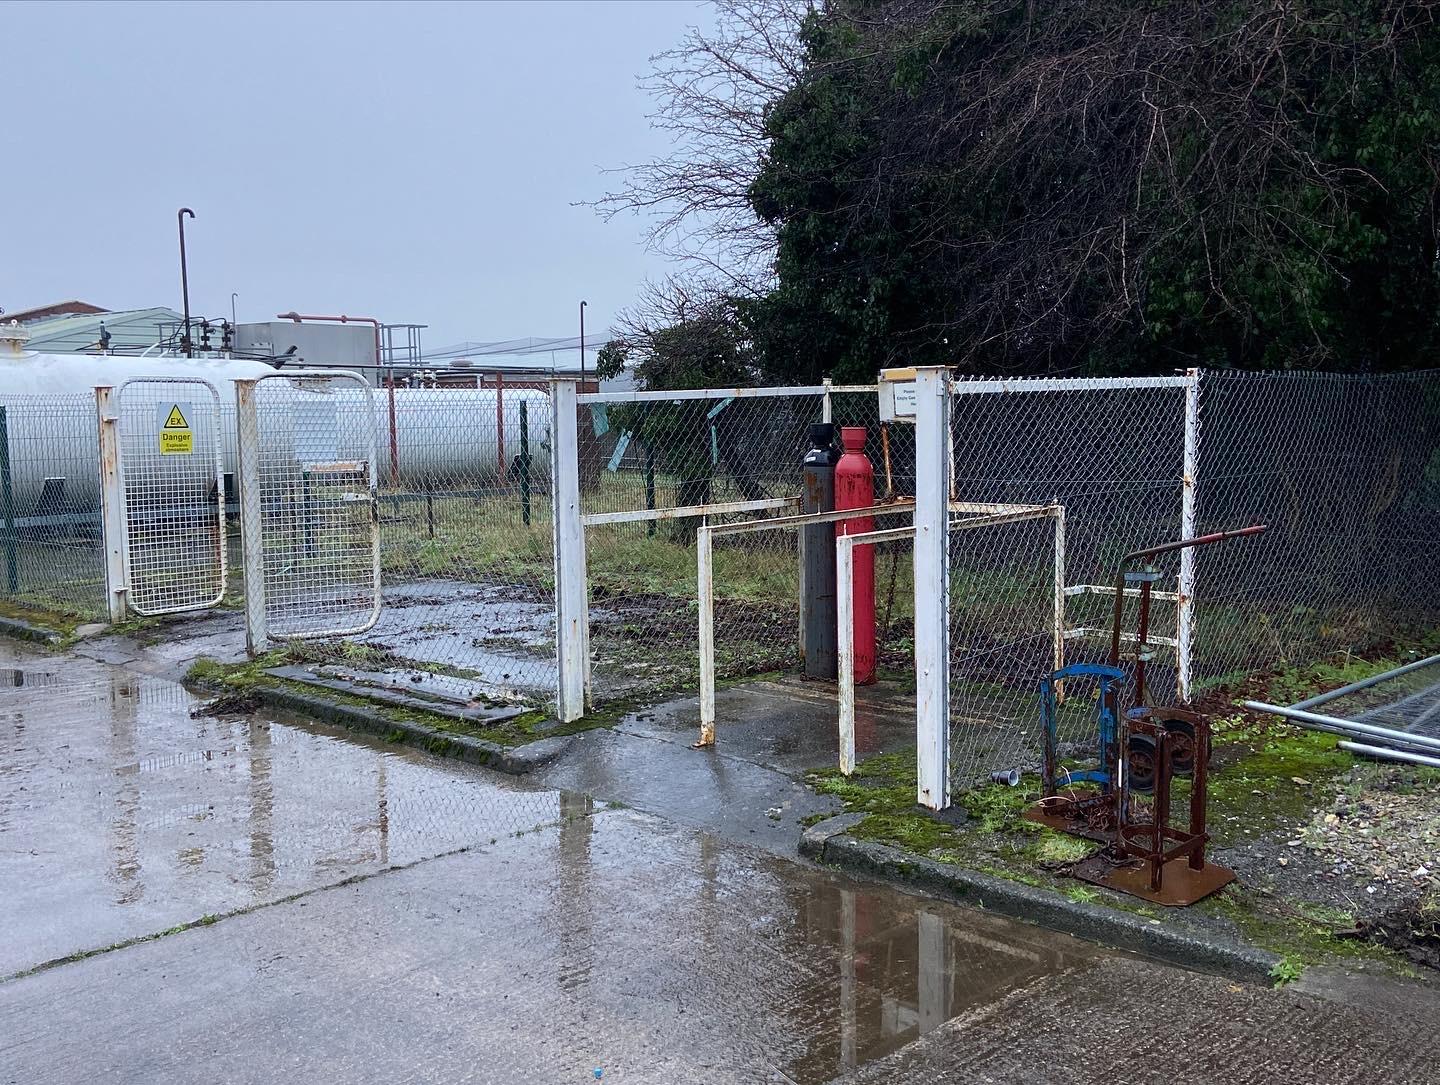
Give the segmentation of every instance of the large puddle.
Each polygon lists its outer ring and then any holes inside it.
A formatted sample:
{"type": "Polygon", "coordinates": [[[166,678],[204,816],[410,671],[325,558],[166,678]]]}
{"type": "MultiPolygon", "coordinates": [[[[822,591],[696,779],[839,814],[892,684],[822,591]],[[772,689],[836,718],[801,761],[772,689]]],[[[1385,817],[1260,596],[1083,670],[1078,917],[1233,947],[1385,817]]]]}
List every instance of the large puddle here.
{"type": "Polygon", "coordinates": [[[0,942],[0,975],[214,913],[245,907],[376,870],[480,843],[559,818],[561,795],[527,788],[462,765],[444,764],[421,753],[269,713],[219,718],[191,717],[200,702],[175,683],[84,660],[36,658],[0,671],[0,904],[8,934],[0,942]]]}
{"type": "MultiPolygon", "coordinates": [[[[34,983],[71,985],[110,1005],[94,1009],[94,1027],[150,1036],[164,1010],[148,996],[158,966],[175,998],[253,975],[255,953],[286,990],[304,991],[317,1011],[291,1023],[280,1049],[245,1055],[261,1081],[296,1049],[345,1032],[370,1061],[374,1081],[437,1052],[407,1049],[424,1031],[402,1023],[382,1037],[358,1035],[379,999],[400,1015],[428,1013],[438,990],[474,990],[473,999],[446,1009],[456,1043],[444,1045],[437,1076],[460,1075],[480,1051],[509,1051],[525,1081],[532,1033],[578,1072],[604,1063],[615,1081],[663,1053],[680,1080],[826,1082],[1038,977],[1091,962],[1101,951],[1063,936],[819,871],[712,834],[620,809],[604,809],[580,793],[529,788],[491,773],[269,713],[220,718],[191,716],[199,702],[176,684],[93,662],[0,649],[0,977],[219,914],[251,910],[212,929],[121,950],[14,983],[18,998],[34,983]],[[305,893],[409,863],[412,867],[328,893],[305,893]]],[[[229,1011],[202,998],[162,1028],[196,1030],[196,1043],[245,1041],[219,1019],[229,1011]]]]}

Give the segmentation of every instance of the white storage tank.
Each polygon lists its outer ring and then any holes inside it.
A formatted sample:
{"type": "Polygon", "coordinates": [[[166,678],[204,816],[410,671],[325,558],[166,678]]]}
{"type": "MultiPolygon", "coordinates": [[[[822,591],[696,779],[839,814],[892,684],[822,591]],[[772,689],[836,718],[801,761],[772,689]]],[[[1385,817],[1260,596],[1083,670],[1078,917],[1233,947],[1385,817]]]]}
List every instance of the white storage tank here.
{"type": "MultiPolygon", "coordinates": [[[[104,383],[118,388],[128,379],[161,377],[206,380],[219,391],[225,472],[235,473],[234,380],[273,376],[277,370],[265,363],[241,360],[53,354],[25,351],[0,328],[0,405],[5,405],[16,516],[34,515],[47,500],[69,511],[89,510],[98,504],[98,443],[93,388],[104,383]]],[[[496,389],[399,388],[394,391],[394,436],[391,440],[391,391],[381,387],[372,393],[376,435],[376,474],[383,488],[391,483],[392,456],[401,489],[437,488],[495,477],[502,457],[508,471],[521,453],[521,402],[526,408],[532,479],[548,477],[549,397],[545,392],[529,389],[496,389]]],[[[275,418],[276,407],[290,398],[288,382],[270,382],[263,396],[262,437],[270,453],[288,444],[289,418],[275,418]]],[[[194,420],[197,451],[211,439],[203,406],[194,420]]],[[[357,402],[363,392],[336,384],[337,411],[357,402]]],[[[182,390],[176,398],[194,398],[182,390]]]]}

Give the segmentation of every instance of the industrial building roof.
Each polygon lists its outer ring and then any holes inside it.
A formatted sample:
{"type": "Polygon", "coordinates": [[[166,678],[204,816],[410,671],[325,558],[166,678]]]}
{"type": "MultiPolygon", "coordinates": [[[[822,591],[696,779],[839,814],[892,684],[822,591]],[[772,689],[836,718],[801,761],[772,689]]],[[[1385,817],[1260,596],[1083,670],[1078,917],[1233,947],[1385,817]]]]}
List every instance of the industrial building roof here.
{"type": "Polygon", "coordinates": [[[30,334],[26,349],[54,353],[81,353],[100,350],[101,327],[111,335],[109,349],[116,353],[138,353],[174,335],[184,317],[166,306],[146,309],[65,316],[33,322],[26,327],[30,334]]]}

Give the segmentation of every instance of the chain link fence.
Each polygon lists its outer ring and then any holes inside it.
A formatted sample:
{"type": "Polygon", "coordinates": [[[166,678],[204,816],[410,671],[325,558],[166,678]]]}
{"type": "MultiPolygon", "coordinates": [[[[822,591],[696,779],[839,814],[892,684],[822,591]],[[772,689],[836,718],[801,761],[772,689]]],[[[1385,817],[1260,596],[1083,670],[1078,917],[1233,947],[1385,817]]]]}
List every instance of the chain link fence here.
{"type": "MultiPolygon", "coordinates": [[[[875,426],[875,390],[810,388],[580,395],[580,485],[585,524],[593,698],[599,703],[627,695],[693,688],[698,683],[697,528],[702,523],[713,525],[796,514],[800,509],[801,462],[809,446],[809,427],[831,415],[836,424],[875,426]]],[[[716,669],[722,679],[793,669],[799,665],[799,551],[795,532],[769,531],[717,538],[714,555],[716,669]]]]}
{"type": "MultiPolygon", "coordinates": [[[[951,385],[952,496],[960,501],[1063,506],[1066,516],[1065,561],[1066,662],[1103,662],[1107,659],[1115,574],[1122,557],[1131,550],[1180,539],[1184,522],[1186,377],[1134,381],[960,380],[951,385]]],[[[1173,645],[1158,652],[1147,681],[1157,696],[1172,699],[1176,692],[1177,606],[1173,601],[1155,601],[1150,619],[1154,637],[1173,645]]],[[[1008,680],[1029,703],[1029,718],[1033,720],[1037,683],[1048,668],[1038,656],[1036,666],[1007,665],[1008,680]]],[[[1172,596],[1178,592],[1179,564],[1173,564],[1168,578],[1154,586],[1172,596]]],[[[980,666],[975,681],[992,684],[996,677],[980,666]]],[[[1126,600],[1127,629],[1135,622],[1133,602],[1126,600]]],[[[961,546],[980,540],[961,535],[961,546]]]]}
{"type": "MultiPolygon", "coordinates": [[[[950,782],[953,791],[983,782],[991,771],[1038,764],[1040,750],[1037,701],[1040,678],[1060,665],[1063,642],[1062,616],[1067,516],[1058,507],[1005,514],[968,516],[952,523],[949,535],[950,782]]],[[[1084,736],[1064,735],[1066,741],[1084,736]]]]}
{"type": "Polygon", "coordinates": [[[509,387],[502,389],[433,388],[381,389],[375,393],[379,435],[379,505],[383,606],[378,624],[365,638],[374,647],[408,663],[481,683],[490,696],[539,706],[553,702],[556,685],[553,532],[550,498],[550,401],[546,391],[509,387]]]}
{"type": "Polygon", "coordinates": [[[21,614],[34,611],[56,614],[79,621],[103,621],[107,617],[105,574],[99,505],[97,416],[94,395],[22,396],[0,394],[0,599],[21,614]]]}
{"type": "Polygon", "coordinates": [[[1375,376],[1293,373],[1204,372],[1201,381],[1197,518],[1207,532],[1265,522],[1270,530],[1258,537],[1196,551],[1195,658],[1199,685],[1222,682],[1266,667],[1307,662],[1337,654],[1383,649],[1395,640],[1432,631],[1440,614],[1440,578],[1436,574],[1435,549],[1440,536],[1440,371],[1375,376]]]}

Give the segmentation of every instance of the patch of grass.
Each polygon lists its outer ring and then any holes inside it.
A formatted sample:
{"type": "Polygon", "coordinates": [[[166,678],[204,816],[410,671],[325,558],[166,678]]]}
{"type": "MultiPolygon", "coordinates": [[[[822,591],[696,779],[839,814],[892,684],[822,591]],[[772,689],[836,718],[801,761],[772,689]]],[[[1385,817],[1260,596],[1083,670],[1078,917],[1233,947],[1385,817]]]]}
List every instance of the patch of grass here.
{"type": "Polygon", "coordinates": [[[1019,817],[1039,792],[1038,777],[1023,777],[1020,786],[993,783],[968,790],[958,797],[964,811],[978,821],[981,832],[997,832],[1006,830],[1037,831],[1040,827],[1019,817]]]}
{"type": "Polygon", "coordinates": [[[1297,957],[1287,955],[1274,965],[1269,972],[1274,987],[1279,988],[1296,981],[1303,975],[1306,967],[1305,962],[1297,957]]]}
{"type": "Polygon", "coordinates": [[[1390,951],[1353,937],[1340,937],[1337,932],[1351,930],[1351,917],[1337,911],[1316,906],[1303,906],[1237,885],[1233,885],[1191,906],[1202,913],[1229,920],[1247,941],[1302,965],[1315,964],[1338,959],[1367,959],[1393,965],[1400,959],[1390,951]]]}
{"type": "Polygon", "coordinates": [[[1035,858],[1040,862],[1053,863],[1075,863],[1087,857],[1099,847],[1093,842],[1044,828],[1034,851],[1035,858]]]}
{"type": "Polygon", "coordinates": [[[1093,903],[1100,900],[1100,895],[1097,891],[1086,886],[1075,885],[1065,889],[1064,894],[1071,902],[1081,903],[1093,903]]]}

